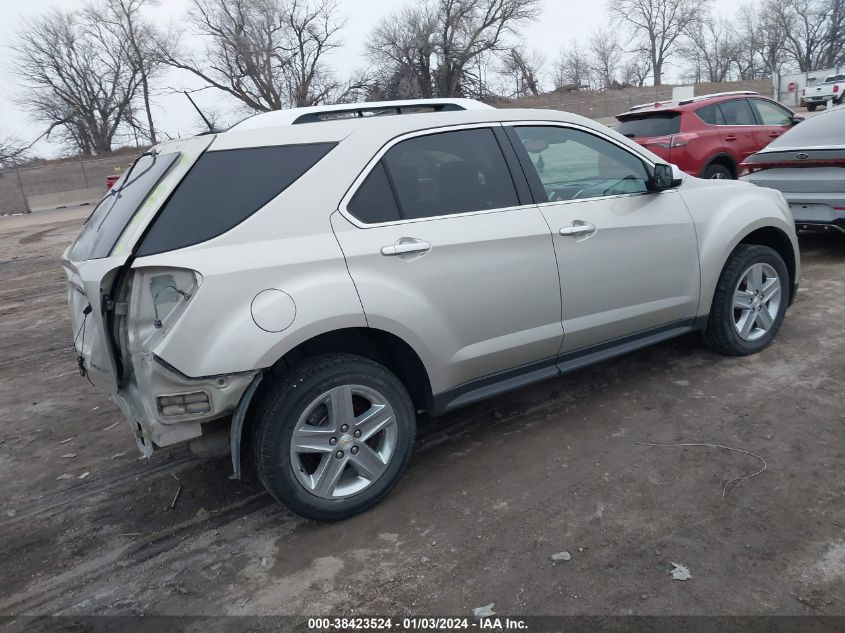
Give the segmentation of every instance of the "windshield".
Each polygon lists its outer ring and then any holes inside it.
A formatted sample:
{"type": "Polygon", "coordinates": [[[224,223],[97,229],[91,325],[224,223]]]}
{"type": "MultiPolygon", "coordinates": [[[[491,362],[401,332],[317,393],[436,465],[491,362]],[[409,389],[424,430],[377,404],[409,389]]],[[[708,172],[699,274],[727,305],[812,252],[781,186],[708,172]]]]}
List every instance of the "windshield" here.
{"type": "Polygon", "coordinates": [[[768,145],[767,149],[775,150],[793,148],[802,148],[841,146],[845,146],[845,108],[837,108],[808,119],[795,126],[768,145]]]}
{"type": "Polygon", "coordinates": [[[677,112],[664,112],[662,113],[650,113],[641,115],[627,116],[616,126],[616,131],[630,138],[645,137],[655,137],[676,134],[680,131],[681,115],[677,112]]]}
{"type": "Polygon", "coordinates": [[[161,154],[147,153],[138,158],[127,173],[123,176],[100,202],[86,221],[70,252],[70,259],[74,261],[103,258],[110,254],[121,234],[147,196],[177,159],[180,153],[161,154]]]}

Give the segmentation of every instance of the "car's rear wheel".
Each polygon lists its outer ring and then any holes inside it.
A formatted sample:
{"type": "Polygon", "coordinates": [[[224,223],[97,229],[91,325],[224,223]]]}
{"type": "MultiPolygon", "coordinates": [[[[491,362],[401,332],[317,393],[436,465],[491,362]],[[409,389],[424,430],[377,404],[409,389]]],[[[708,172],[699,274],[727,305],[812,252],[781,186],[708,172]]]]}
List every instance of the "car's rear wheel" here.
{"type": "Polygon", "coordinates": [[[706,179],[733,179],[734,177],[732,172],[729,167],[721,163],[715,163],[708,166],[705,170],[702,177],[706,179]]]}
{"type": "Polygon", "coordinates": [[[807,104],[806,108],[808,112],[813,112],[816,110],[817,106],[817,104],[807,104]]]}
{"type": "Polygon", "coordinates": [[[384,367],[362,357],[345,354],[330,354],[309,359],[295,366],[265,393],[254,422],[253,447],[260,480],[274,497],[293,511],[307,518],[322,520],[340,520],[364,511],[382,499],[397,482],[409,458],[416,428],[415,411],[410,397],[399,379],[384,367]]]}
{"type": "Polygon", "coordinates": [[[732,355],[745,355],[755,353],[766,347],[778,332],[784,318],[789,296],[789,275],[784,261],[777,252],[767,246],[742,244],[733,251],[719,278],[704,339],[710,347],[722,353],[732,355]]]}

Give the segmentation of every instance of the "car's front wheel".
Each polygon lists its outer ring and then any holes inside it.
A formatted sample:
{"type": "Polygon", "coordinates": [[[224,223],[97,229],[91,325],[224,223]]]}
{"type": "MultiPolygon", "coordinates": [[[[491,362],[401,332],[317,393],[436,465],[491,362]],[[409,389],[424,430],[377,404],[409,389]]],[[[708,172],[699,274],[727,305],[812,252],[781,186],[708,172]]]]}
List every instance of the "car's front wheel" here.
{"type": "Polygon", "coordinates": [[[730,168],[723,164],[719,163],[715,163],[708,166],[703,173],[702,177],[706,179],[733,179],[734,177],[730,168]]]}
{"type": "Polygon", "coordinates": [[[405,388],[396,376],[382,366],[365,358],[346,354],[331,354],[308,359],[290,369],[264,396],[253,424],[253,449],[259,477],[266,488],[275,498],[293,511],[307,518],[329,521],[343,519],[364,511],[382,499],[397,482],[410,456],[416,425],[414,406],[405,388]]]}
{"type": "Polygon", "coordinates": [[[719,278],[705,334],[705,340],[710,347],[724,354],[743,355],[755,353],[766,347],[775,336],[783,321],[789,298],[789,275],[784,261],[776,251],[766,246],[758,245],[740,244],[730,256],[719,278]]]}

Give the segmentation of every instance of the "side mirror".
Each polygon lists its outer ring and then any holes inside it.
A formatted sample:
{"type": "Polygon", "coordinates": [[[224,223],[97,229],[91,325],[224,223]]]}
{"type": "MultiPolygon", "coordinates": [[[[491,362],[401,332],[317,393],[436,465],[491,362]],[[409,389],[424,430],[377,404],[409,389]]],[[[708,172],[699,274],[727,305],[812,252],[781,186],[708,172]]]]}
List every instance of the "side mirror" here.
{"type": "Polygon", "coordinates": [[[657,192],[669,189],[677,186],[681,183],[675,179],[672,167],[667,164],[657,163],[654,167],[650,181],[647,183],[649,191],[657,192]]]}
{"type": "Polygon", "coordinates": [[[806,119],[802,116],[798,115],[793,115],[791,122],[791,125],[796,125],[801,122],[805,120],[806,119]]]}

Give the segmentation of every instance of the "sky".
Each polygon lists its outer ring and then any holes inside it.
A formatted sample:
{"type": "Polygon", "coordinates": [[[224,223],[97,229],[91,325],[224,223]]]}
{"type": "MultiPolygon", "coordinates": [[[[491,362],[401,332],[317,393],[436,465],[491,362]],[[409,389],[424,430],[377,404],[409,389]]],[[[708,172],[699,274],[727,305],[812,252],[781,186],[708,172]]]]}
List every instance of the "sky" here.
{"type": "MultiPolygon", "coordinates": [[[[39,15],[53,7],[72,9],[82,4],[82,0],[0,0],[0,133],[12,134],[26,141],[32,140],[47,128],[45,124],[34,120],[14,100],[20,89],[12,71],[11,47],[15,31],[20,25],[22,18],[39,15]]],[[[607,26],[604,0],[541,0],[541,17],[522,30],[525,45],[544,55],[550,67],[561,48],[569,45],[574,39],[585,40],[593,29],[607,26]]],[[[341,35],[344,45],[332,53],[329,61],[341,76],[367,65],[363,53],[367,35],[382,17],[413,0],[338,0],[339,13],[347,18],[347,24],[341,35]]],[[[158,82],[159,88],[154,99],[154,120],[165,136],[177,137],[198,133],[200,124],[196,113],[183,94],[168,92],[167,88],[191,90],[203,86],[200,81],[186,72],[170,71],[158,82]]],[[[202,109],[214,109],[233,122],[239,118],[237,102],[217,90],[209,89],[192,95],[202,109]]],[[[158,6],[148,14],[155,21],[164,26],[172,22],[180,24],[189,4],[189,0],[160,0],[158,6]]],[[[35,146],[34,153],[51,158],[61,152],[61,147],[52,142],[42,141],[35,146]]],[[[736,0],[712,0],[715,13],[730,15],[738,4],[736,0]]]]}

